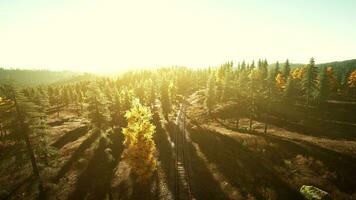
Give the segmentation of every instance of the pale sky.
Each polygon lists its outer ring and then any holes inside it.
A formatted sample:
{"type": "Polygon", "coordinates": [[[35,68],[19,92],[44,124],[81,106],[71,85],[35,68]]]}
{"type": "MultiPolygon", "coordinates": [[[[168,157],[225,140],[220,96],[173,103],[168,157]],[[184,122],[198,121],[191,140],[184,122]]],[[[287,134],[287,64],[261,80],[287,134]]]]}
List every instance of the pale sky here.
{"type": "Polygon", "coordinates": [[[310,57],[315,57],[317,63],[356,58],[356,1],[351,0],[212,0],[22,0],[0,0],[0,67],[27,68],[100,72],[116,71],[136,67],[154,67],[175,65],[197,67],[215,66],[228,61],[237,61],[265,58],[271,63],[277,61],[283,62],[288,58],[295,63],[307,63],[310,57]]]}

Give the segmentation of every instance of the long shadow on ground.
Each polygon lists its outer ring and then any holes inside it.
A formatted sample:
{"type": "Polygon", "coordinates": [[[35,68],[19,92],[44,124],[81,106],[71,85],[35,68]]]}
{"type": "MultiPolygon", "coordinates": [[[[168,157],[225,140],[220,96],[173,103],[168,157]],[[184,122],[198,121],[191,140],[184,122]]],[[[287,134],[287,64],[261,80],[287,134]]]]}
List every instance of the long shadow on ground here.
{"type": "Polygon", "coordinates": [[[83,199],[90,199],[95,200],[104,199],[108,196],[110,196],[110,186],[114,173],[114,169],[117,164],[123,149],[122,144],[122,135],[118,129],[108,135],[108,138],[102,137],[100,139],[99,145],[95,151],[94,155],[89,162],[87,167],[83,173],[79,177],[77,181],[76,187],[72,194],[69,197],[69,199],[74,199],[78,200],[83,199]]]}
{"type": "Polygon", "coordinates": [[[226,128],[234,131],[238,131],[242,133],[254,135],[258,137],[264,138],[267,142],[271,143],[275,143],[279,145],[279,148],[268,148],[269,154],[265,155],[274,162],[280,162],[287,157],[290,158],[297,155],[305,155],[310,156],[319,160],[326,164],[329,169],[337,173],[337,179],[333,181],[340,190],[341,191],[352,194],[354,192],[354,188],[356,188],[356,175],[353,170],[356,169],[356,159],[354,155],[345,154],[330,150],[316,145],[306,141],[299,140],[295,141],[291,139],[279,137],[279,136],[267,134],[263,134],[255,131],[250,131],[242,129],[237,129],[233,127],[230,127],[219,121],[218,122],[226,128]],[[281,151],[282,148],[285,151],[281,151]]]}
{"type": "Polygon", "coordinates": [[[100,134],[98,132],[94,132],[82,143],[81,143],[77,150],[73,153],[69,160],[63,165],[57,174],[54,179],[54,182],[58,182],[70,169],[76,160],[78,160],[87,148],[89,148],[92,143],[98,138],[100,134]]]}
{"type": "MultiPolygon", "coordinates": [[[[207,166],[203,159],[199,157],[192,143],[186,143],[188,151],[190,158],[190,164],[191,168],[187,170],[191,170],[190,173],[191,183],[192,195],[197,199],[212,200],[219,199],[223,200],[224,199],[229,199],[221,189],[220,187],[220,183],[216,181],[207,166]]],[[[175,123],[171,122],[168,125],[168,130],[173,133],[176,131],[180,130],[175,123]]],[[[215,149],[216,147],[210,146],[211,149],[215,149]]]]}
{"type": "Polygon", "coordinates": [[[300,194],[277,176],[277,172],[272,167],[274,166],[269,166],[265,159],[262,158],[265,154],[260,155],[247,149],[240,143],[231,138],[209,130],[199,128],[197,129],[190,129],[192,141],[198,144],[201,150],[207,157],[209,161],[215,163],[218,168],[230,182],[233,185],[241,190],[242,195],[247,197],[250,193],[258,199],[264,199],[267,197],[263,195],[264,191],[268,191],[272,190],[278,195],[278,199],[303,199],[300,194]]]}
{"type": "Polygon", "coordinates": [[[51,145],[59,149],[61,148],[68,143],[72,142],[76,140],[80,137],[84,135],[84,134],[88,132],[88,126],[84,125],[74,129],[74,130],[69,131],[55,142],[51,145]]]}
{"type": "Polygon", "coordinates": [[[167,178],[168,189],[172,192],[174,192],[174,174],[175,176],[174,167],[174,162],[175,160],[173,154],[173,150],[170,142],[168,138],[168,134],[165,129],[163,129],[160,119],[159,115],[156,111],[153,116],[153,123],[156,127],[156,132],[154,135],[154,141],[156,145],[159,154],[158,158],[162,166],[164,172],[167,178]]]}

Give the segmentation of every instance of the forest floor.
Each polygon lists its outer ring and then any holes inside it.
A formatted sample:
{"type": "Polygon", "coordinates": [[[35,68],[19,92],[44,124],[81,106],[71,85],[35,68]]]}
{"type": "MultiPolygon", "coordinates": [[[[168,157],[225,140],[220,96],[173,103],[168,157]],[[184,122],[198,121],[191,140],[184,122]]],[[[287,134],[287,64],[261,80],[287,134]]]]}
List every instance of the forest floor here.
{"type": "MultiPolygon", "coordinates": [[[[356,129],[349,128],[349,132],[342,135],[325,125],[317,128],[321,131],[314,135],[309,131],[303,132],[301,128],[294,132],[287,121],[283,124],[279,123],[269,123],[267,133],[263,133],[265,124],[258,118],[253,119],[252,130],[249,129],[249,119],[245,116],[238,116],[240,119],[238,129],[236,125],[237,117],[227,113],[231,112],[231,105],[218,109],[209,117],[203,106],[203,97],[197,93],[189,98],[191,105],[188,110],[190,136],[192,141],[198,148],[202,157],[206,158],[206,165],[214,166],[215,171],[227,180],[226,185],[228,189],[225,193],[229,191],[235,191],[236,199],[303,199],[298,192],[302,185],[312,185],[320,188],[330,193],[333,199],[356,199],[356,129]],[[321,134],[324,131],[328,133],[321,134]]],[[[351,126],[355,126],[356,122],[350,122],[351,126]]],[[[202,179],[201,182],[209,181],[202,179]]]]}
{"type": "MultiPolygon", "coordinates": [[[[259,118],[253,119],[252,130],[249,129],[249,121],[246,116],[240,116],[239,127],[236,128],[237,116],[225,114],[231,112],[231,107],[222,104],[209,116],[203,106],[203,97],[197,92],[188,99],[189,104],[186,108],[186,123],[182,117],[177,117],[180,109],[176,108],[176,112],[166,119],[159,112],[155,112],[152,121],[156,127],[154,138],[157,151],[157,171],[146,184],[135,183],[130,176],[130,166],[121,158],[124,150],[121,127],[100,135],[91,131],[87,120],[68,111],[60,113],[59,118],[55,112],[49,118],[49,139],[51,146],[57,150],[57,155],[49,161],[48,165],[41,166],[41,174],[44,179],[47,199],[160,199],[164,200],[179,199],[284,199],[303,199],[298,191],[302,185],[313,185],[330,193],[333,199],[356,199],[356,135],[354,127],[355,122],[350,120],[345,124],[339,125],[339,119],[317,117],[319,123],[315,134],[311,134],[314,129],[309,129],[305,123],[299,124],[295,121],[284,121],[273,115],[268,125],[267,133],[264,133],[264,121],[259,118]],[[177,194],[177,156],[177,145],[185,155],[184,174],[185,182],[189,182],[190,197],[177,194]],[[333,119],[334,124],[322,124],[333,119]],[[338,126],[344,127],[341,135],[338,126]],[[183,143],[177,143],[179,135],[183,143]]],[[[31,176],[31,165],[25,164],[20,167],[15,163],[14,152],[10,145],[0,151],[0,190],[6,190],[10,195],[3,199],[36,199],[36,183],[31,176]]]]}

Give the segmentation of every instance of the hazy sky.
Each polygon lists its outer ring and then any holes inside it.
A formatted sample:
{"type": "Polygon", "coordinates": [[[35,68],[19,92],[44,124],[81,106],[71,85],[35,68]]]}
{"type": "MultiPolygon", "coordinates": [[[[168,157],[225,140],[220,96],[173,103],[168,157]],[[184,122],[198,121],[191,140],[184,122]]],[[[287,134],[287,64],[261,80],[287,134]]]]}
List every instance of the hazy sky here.
{"type": "Polygon", "coordinates": [[[356,1],[351,0],[240,0],[52,0],[0,0],[0,67],[36,68],[97,71],[109,71],[135,67],[147,67],[179,65],[196,67],[203,66],[214,66],[229,60],[237,61],[267,58],[269,62],[283,61],[288,57],[292,62],[305,63],[314,55],[316,62],[323,62],[356,58],[356,1]]]}

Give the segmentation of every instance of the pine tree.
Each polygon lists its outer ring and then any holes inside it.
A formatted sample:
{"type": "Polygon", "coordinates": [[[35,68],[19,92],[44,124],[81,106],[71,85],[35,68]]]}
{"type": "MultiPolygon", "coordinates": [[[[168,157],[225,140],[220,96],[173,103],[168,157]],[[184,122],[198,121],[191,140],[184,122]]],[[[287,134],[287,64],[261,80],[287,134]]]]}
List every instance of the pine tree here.
{"type": "Polygon", "coordinates": [[[291,68],[290,70],[290,67],[289,60],[287,59],[283,67],[282,73],[285,78],[287,78],[289,76],[291,68]]]}
{"type": "Polygon", "coordinates": [[[135,179],[138,182],[146,182],[152,175],[156,169],[156,161],[155,156],[156,150],[155,145],[153,139],[153,135],[155,132],[155,127],[150,121],[152,118],[152,114],[149,108],[145,106],[141,105],[138,99],[134,99],[130,110],[126,112],[125,116],[128,122],[127,127],[123,129],[123,133],[125,137],[124,146],[125,144],[126,149],[124,153],[124,158],[130,166],[135,179]]]}
{"type": "Polygon", "coordinates": [[[216,102],[215,95],[216,97],[216,89],[215,82],[215,78],[213,74],[211,74],[208,81],[206,91],[205,107],[207,108],[209,115],[210,115],[213,108],[216,102]]]}
{"type": "Polygon", "coordinates": [[[259,68],[260,72],[262,81],[265,82],[266,78],[267,80],[268,74],[268,65],[267,60],[263,61],[262,63],[262,60],[259,68]]]}
{"type": "Polygon", "coordinates": [[[163,113],[166,119],[168,119],[168,115],[171,111],[172,107],[171,100],[169,94],[169,89],[168,82],[164,79],[163,79],[161,84],[160,99],[163,113]]]}
{"type": "Polygon", "coordinates": [[[177,88],[173,81],[171,81],[169,85],[169,97],[172,104],[173,106],[176,102],[177,96],[177,88]]]}
{"type": "Polygon", "coordinates": [[[310,100],[315,90],[316,88],[317,90],[317,76],[318,70],[315,64],[314,58],[310,58],[310,63],[306,66],[305,73],[302,79],[302,86],[306,96],[306,105],[309,106],[310,104],[310,100]]]}
{"type": "Polygon", "coordinates": [[[275,73],[274,76],[278,76],[277,75],[280,71],[279,62],[277,61],[275,66],[274,73],[275,73]]]}
{"type": "Polygon", "coordinates": [[[47,159],[50,153],[48,144],[46,138],[47,133],[46,130],[46,123],[43,116],[45,115],[38,106],[31,101],[21,92],[17,88],[12,85],[3,85],[1,88],[2,93],[3,93],[7,103],[1,105],[0,110],[6,117],[10,124],[12,129],[12,134],[18,134],[20,139],[24,141],[25,145],[26,151],[31,162],[32,170],[34,175],[38,181],[38,188],[40,193],[40,197],[44,194],[42,181],[39,170],[37,158],[43,158],[47,159]]]}
{"type": "Polygon", "coordinates": [[[109,105],[108,107],[109,111],[109,118],[110,126],[113,128],[121,123],[120,122],[121,116],[120,118],[121,112],[121,103],[120,96],[117,90],[113,89],[109,91],[111,94],[109,99],[108,97],[109,105]]]}
{"type": "Polygon", "coordinates": [[[296,88],[295,81],[291,75],[288,78],[285,90],[283,95],[285,102],[289,103],[293,102],[293,100],[295,96],[296,90],[295,90],[296,88]]]}
{"type": "Polygon", "coordinates": [[[327,68],[323,67],[320,73],[319,83],[318,87],[317,102],[320,104],[324,102],[327,98],[329,94],[330,90],[330,85],[327,70],[327,68]]]}
{"type": "Polygon", "coordinates": [[[226,71],[225,73],[224,84],[223,95],[223,99],[226,100],[230,97],[231,97],[232,93],[231,95],[231,81],[232,77],[231,79],[232,74],[231,73],[233,72],[229,71],[226,71]]]}
{"type": "Polygon", "coordinates": [[[107,128],[108,122],[108,110],[106,106],[107,100],[103,94],[99,89],[97,82],[93,81],[90,85],[88,89],[87,95],[87,99],[88,107],[87,106],[88,113],[88,117],[94,127],[99,129],[103,129],[107,128]]]}
{"type": "Polygon", "coordinates": [[[250,118],[249,125],[249,130],[252,130],[253,119],[256,113],[255,96],[255,94],[257,90],[257,81],[261,79],[260,76],[260,71],[257,69],[252,69],[249,75],[249,101],[250,99],[249,110],[250,115],[249,118],[250,118]]]}
{"type": "Polygon", "coordinates": [[[151,108],[154,108],[156,100],[156,88],[155,81],[154,83],[151,79],[150,81],[150,89],[149,102],[149,106],[150,104],[151,108]]]}

